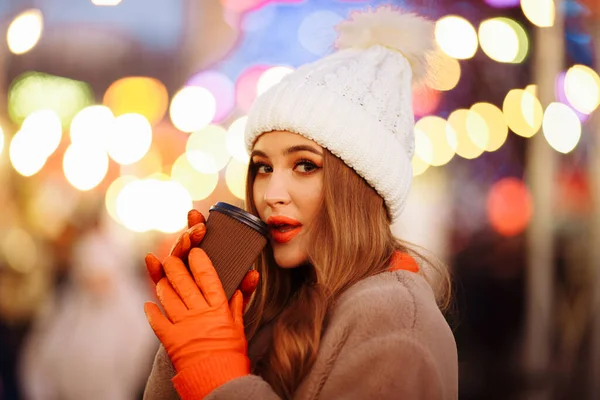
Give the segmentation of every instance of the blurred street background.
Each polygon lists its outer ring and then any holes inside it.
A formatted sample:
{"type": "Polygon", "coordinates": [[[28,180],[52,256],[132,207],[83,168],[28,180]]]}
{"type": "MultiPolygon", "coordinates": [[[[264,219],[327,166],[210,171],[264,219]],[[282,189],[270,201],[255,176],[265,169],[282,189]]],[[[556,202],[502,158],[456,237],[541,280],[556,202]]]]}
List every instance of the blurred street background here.
{"type": "Polygon", "coordinates": [[[334,51],[335,25],[354,11],[386,3],[418,12],[436,21],[437,56],[432,58],[432,77],[414,90],[416,153],[413,162],[415,181],[403,219],[393,227],[398,236],[427,249],[447,264],[454,277],[455,302],[448,317],[458,344],[461,399],[600,399],[600,25],[600,0],[386,0],[0,0],[0,400],[140,399],[158,343],[145,318],[142,303],[154,296],[142,259],[149,250],[164,257],[185,224],[187,211],[194,207],[205,213],[217,200],[242,205],[247,157],[243,145],[244,118],[254,98],[295,68],[334,51]]]}

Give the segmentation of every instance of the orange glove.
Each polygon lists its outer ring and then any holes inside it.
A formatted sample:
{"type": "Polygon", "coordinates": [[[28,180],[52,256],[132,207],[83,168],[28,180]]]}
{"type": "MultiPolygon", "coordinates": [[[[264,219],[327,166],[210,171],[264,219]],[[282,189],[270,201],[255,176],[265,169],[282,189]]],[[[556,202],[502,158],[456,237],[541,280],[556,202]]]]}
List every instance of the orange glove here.
{"type": "Polygon", "coordinates": [[[182,398],[202,398],[219,386],[230,380],[250,374],[250,362],[247,355],[247,344],[244,332],[242,295],[239,290],[233,295],[229,305],[218,276],[209,258],[203,250],[196,248],[190,251],[188,259],[193,279],[182,260],[173,256],[167,257],[164,262],[165,277],[157,283],[157,294],[167,316],[166,318],[155,303],[147,302],[144,307],[147,318],[153,330],[164,346],[178,374],[172,380],[182,398]]]}
{"type": "MultiPolygon", "coordinates": [[[[188,254],[191,249],[198,246],[204,237],[206,231],[205,224],[205,217],[198,211],[193,209],[188,212],[188,229],[181,234],[171,249],[170,255],[174,256],[183,260],[187,259],[188,254]]],[[[239,286],[243,296],[243,305],[244,309],[255,291],[259,282],[260,273],[255,270],[249,270],[245,276],[239,286]]],[[[155,285],[165,276],[162,263],[154,254],[150,253],[145,256],[145,261],[148,273],[155,285]]]]}

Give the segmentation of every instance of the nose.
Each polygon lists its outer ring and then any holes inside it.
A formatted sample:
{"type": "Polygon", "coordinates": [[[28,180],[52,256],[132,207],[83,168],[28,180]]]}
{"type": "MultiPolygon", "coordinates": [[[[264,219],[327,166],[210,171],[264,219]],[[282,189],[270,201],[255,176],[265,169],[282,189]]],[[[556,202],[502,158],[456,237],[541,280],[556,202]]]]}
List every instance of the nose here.
{"type": "Polygon", "coordinates": [[[272,173],[267,187],[264,195],[264,199],[268,206],[272,208],[280,207],[286,205],[290,203],[291,199],[288,189],[288,185],[287,180],[285,174],[281,173],[274,172],[272,173]]]}

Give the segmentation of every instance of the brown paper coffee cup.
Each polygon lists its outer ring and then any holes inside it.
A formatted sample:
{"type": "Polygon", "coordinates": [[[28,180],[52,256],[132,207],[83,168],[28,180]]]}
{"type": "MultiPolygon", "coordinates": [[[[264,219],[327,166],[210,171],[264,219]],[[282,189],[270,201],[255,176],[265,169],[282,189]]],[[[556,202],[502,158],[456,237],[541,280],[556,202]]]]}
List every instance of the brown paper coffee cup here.
{"type": "Polygon", "coordinates": [[[210,208],[209,215],[206,221],[206,233],[199,247],[205,251],[211,260],[219,276],[228,299],[233,295],[246,274],[251,268],[261,252],[267,244],[268,232],[268,226],[262,220],[242,209],[224,202],[218,202],[210,208]]]}

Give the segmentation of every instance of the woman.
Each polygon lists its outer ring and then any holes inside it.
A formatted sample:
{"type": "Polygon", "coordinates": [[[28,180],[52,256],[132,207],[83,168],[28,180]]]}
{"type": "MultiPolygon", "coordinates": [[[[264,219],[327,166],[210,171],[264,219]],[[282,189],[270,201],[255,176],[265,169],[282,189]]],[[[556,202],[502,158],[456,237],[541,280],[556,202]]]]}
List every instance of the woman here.
{"type": "Polygon", "coordinates": [[[148,302],[144,311],[175,369],[170,371],[165,353],[158,353],[144,398],[222,399],[337,398],[457,399],[457,355],[453,336],[439,309],[447,300],[447,272],[438,268],[438,281],[411,257],[416,254],[391,235],[390,224],[400,216],[412,179],[411,161],[414,145],[411,93],[412,79],[423,75],[427,53],[432,50],[432,24],[422,18],[386,7],[359,14],[340,25],[339,52],[298,69],[257,99],[248,117],[246,143],[251,155],[246,201],[249,210],[271,226],[271,240],[255,266],[261,277],[257,289],[246,310],[243,303],[252,294],[254,273],[248,274],[240,290],[228,302],[207,254],[195,247],[203,235],[202,216],[190,214],[192,228],[181,236],[174,255],[166,258],[162,264],[153,256],[147,257],[147,266],[157,285],[157,293],[166,315],[155,304],[148,302]],[[187,255],[192,275],[187,272],[181,258],[187,255]]]}

